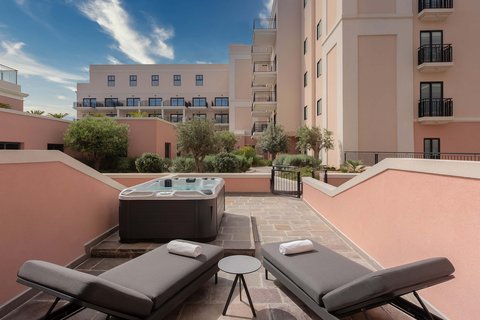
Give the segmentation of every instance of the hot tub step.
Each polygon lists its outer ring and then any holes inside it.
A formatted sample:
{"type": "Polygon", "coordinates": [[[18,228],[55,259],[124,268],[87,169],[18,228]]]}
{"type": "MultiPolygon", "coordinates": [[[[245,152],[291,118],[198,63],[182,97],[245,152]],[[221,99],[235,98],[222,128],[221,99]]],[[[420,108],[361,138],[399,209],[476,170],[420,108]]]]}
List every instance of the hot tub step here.
{"type": "MultiPolygon", "coordinates": [[[[222,220],[217,238],[213,241],[209,243],[225,247],[225,255],[234,255],[241,254],[254,256],[255,252],[255,242],[251,215],[244,215],[225,212],[222,220]]],[[[158,247],[162,245],[161,243],[139,242],[140,243],[120,243],[120,239],[117,232],[92,248],[90,252],[91,257],[104,258],[133,258],[158,247]]]]}

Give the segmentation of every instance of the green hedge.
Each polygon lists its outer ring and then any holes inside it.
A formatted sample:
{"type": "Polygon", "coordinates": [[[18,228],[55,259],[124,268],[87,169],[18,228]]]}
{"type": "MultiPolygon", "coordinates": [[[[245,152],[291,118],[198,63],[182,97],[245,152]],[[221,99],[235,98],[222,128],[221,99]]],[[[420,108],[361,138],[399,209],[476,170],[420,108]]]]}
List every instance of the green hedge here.
{"type": "Polygon", "coordinates": [[[314,157],[302,154],[279,154],[273,162],[274,165],[296,166],[299,167],[308,167],[315,168],[319,167],[320,163],[320,161],[315,159],[314,157]]]}
{"type": "Polygon", "coordinates": [[[140,157],[136,159],[135,164],[137,171],[143,173],[159,173],[168,171],[169,166],[170,167],[171,163],[170,159],[162,159],[158,154],[152,153],[144,153],[140,157]]]}

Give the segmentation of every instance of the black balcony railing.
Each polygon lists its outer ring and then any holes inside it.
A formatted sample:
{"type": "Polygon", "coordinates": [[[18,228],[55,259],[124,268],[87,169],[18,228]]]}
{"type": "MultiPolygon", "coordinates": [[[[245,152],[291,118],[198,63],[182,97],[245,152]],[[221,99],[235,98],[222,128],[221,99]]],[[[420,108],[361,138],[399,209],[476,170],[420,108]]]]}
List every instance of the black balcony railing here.
{"type": "Polygon", "coordinates": [[[423,99],[419,100],[418,109],[419,107],[419,118],[424,117],[449,117],[453,116],[453,100],[450,98],[444,98],[442,99],[423,99]]]}
{"type": "Polygon", "coordinates": [[[257,18],[259,19],[254,19],[253,25],[253,29],[276,29],[276,20],[272,18],[257,18]]]}
{"type": "Polygon", "coordinates": [[[275,102],[276,100],[276,93],[273,91],[258,91],[254,93],[253,100],[255,102],[275,102]]]}
{"type": "Polygon", "coordinates": [[[264,131],[267,127],[269,122],[267,121],[257,121],[253,124],[251,133],[252,135],[255,133],[260,133],[264,131]]]}
{"type": "Polygon", "coordinates": [[[267,61],[265,62],[255,62],[253,66],[253,72],[274,72],[275,70],[275,66],[273,62],[267,61]]]}
{"type": "Polygon", "coordinates": [[[438,62],[452,62],[453,58],[453,52],[451,44],[436,44],[434,45],[426,45],[419,47],[418,52],[418,65],[423,63],[438,62]]]}
{"type": "Polygon", "coordinates": [[[471,161],[480,161],[480,153],[463,153],[429,152],[393,152],[371,151],[344,151],[344,161],[353,160],[361,160],[363,164],[368,166],[372,166],[383,160],[387,158],[397,158],[420,159],[429,159],[448,160],[471,161]]]}
{"type": "Polygon", "coordinates": [[[419,5],[418,9],[418,13],[425,9],[449,9],[453,8],[453,0],[419,0],[418,5],[419,5]]]}

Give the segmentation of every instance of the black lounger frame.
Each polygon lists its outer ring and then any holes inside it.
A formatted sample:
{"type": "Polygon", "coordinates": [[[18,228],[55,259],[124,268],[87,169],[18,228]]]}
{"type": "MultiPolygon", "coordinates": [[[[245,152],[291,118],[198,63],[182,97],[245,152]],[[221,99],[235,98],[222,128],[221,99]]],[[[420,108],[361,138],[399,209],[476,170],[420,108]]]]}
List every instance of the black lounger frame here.
{"type": "Polygon", "coordinates": [[[61,292],[52,289],[34,282],[18,277],[17,282],[56,297],[54,302],[42,320],[56,320],[67,319],[86,308],[93,309],[106,314],[109,316],[114,316],[120,319],[131,320],[158,320],[162,319],[172,311],[181,303],[203,285],[207,280],[216,275],[219,269],[217,264],[215,264],[169,299],[159,308],[155,310],[148,316],[144,318],[130,315],[84,301],[61,292]],[[70,302],[54,311],[53,310],[60,299],[70,302]]]}
{"type": "Polygon", "coordinates": [[[442,318],[430,313],[416,291],[431,286],[453,279],[453,275],[440,278],[430,282],[425,282],[414,286],[403,288],[400,290],[357,304],[337,310],[331,313],[315,301],[289,278],[264,257],[263,262],[265,269],[265,275],[268,280],[268,271],[295,295],[323,320],[338,320],[343,317],[362,312],[366,315],[366,310],[381,306],[386,304],[390,304],[417,320],[443,320],[442,318]],[[420,307],[402,298],[402,295],[413,293],[422,307],[420,307]]]}

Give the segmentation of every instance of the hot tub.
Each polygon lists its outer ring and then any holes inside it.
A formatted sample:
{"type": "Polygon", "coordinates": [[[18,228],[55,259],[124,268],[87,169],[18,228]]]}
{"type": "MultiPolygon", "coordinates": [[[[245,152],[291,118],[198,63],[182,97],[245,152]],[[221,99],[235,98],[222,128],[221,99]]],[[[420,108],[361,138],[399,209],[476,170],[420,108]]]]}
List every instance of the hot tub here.
{"type": "Polygon", "coordinates": [[[141,241],[164,242],[179,238],[204,242],[211,241],[216,238],[225,207],[225,195],[224,180],[220,178],[193,178],[165,178],[152,180],[123,190],[119,196],[119,233],[121,242],[136,242],[141,241]]]}

